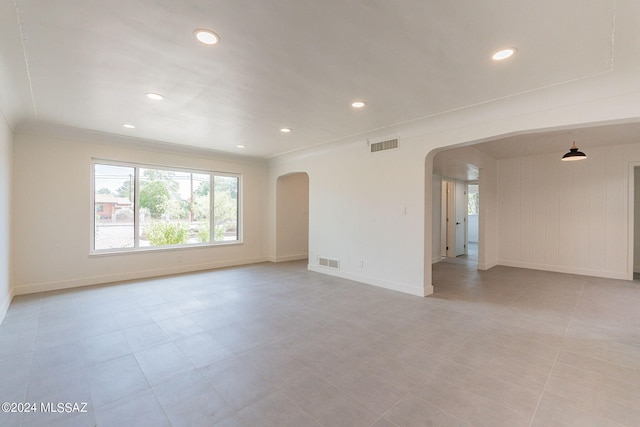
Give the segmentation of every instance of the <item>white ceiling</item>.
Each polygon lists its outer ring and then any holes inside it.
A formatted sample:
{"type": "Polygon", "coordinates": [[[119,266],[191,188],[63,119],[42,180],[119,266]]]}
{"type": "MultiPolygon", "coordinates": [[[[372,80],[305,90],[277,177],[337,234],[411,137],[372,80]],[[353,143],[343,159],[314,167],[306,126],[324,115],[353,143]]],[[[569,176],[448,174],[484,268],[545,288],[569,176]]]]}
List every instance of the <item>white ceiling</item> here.
{"type": "MultiPolygon", "coordinates": [[[[266,157],[425,117],[611,71],[614,57],[615,0],[495,0],[473,1],[412,0],[231,0],[0,0],[0,107],[12,126],[38,121],[145,139],[266,157]],[[221,43],[212,47],[199,44],[192,35],[196,28],[208,28],[220,34],[221,43]],[[519,53],[508,61],[494,62],[489,57],[496,49],[515,45],[519,53]],[[166,100],[155,103],[144,96],[148,91],[163,94],[166,100]],[[360,98],[368,103],[363,110],[354,110],[349,103],[360,98]],[[282,126],[294,129],[289,135],[280,133],[282,126]],[[122,123],[134,123],[137,129],[124,129],[122,123]]],[[[484,145],[486,152],[498,157],[510,149],[505,141],[484,145]]]]}
{"type": "Polygon", "coordinates": [[[447,149],[438,153],[434,158],[433,169],[435,174],[465,181],[474,181],[478,179],[480,168],[484,167],[484,160],[478,152],[483,153],[494,159],[503,159],[538,155],[552,153],[557,154],[558,160],[568,151],[574,141],[579,149],[589,155],[589,148],[610,145],[618,145],[636,143],[640,142],[640,123],[633,122],[609,125],[593,126],[571,129],[566,129],[515,135],[480,143],[447,149]]]}
{"type": "Polygon", "coordinates": [[[575,129],[568,129],[512,136],[474,145],[474,148],[496,159],[503,159],[557,152],[559,157],[569,151],[572,142],[576,142],[576,144],[581,151],[589,151],[587,148],[613,144],[620,145],[640,142],[640,123],[626,123],[613,125],[586,127],[575,129]]]}

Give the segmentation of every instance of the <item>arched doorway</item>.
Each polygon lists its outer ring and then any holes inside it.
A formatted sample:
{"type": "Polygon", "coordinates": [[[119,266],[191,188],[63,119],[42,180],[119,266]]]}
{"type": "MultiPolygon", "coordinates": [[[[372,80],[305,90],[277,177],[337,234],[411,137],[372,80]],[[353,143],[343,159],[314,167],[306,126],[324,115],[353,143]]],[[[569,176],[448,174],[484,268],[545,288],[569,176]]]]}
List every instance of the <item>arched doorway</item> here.
{"type": "Polygon", "coordinates": [[[309,233],[309,178],[306,172],[297,172],[278,177],[276,185],[276,262],[308,259],[309,233]]]}

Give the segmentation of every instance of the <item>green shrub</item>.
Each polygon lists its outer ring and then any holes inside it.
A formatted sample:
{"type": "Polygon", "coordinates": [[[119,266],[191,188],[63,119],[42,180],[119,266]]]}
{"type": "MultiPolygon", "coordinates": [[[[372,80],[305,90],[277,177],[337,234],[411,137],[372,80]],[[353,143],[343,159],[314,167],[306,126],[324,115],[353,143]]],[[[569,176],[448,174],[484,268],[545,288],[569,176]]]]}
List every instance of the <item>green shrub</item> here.
{"type": "Polygon", "coordinates": [[[146,230],[146,234],[149,241],[154,246],[183,244],[187,242],[189,237],[189,230],[187,224],[183,223],[173,223],[161,221],[156,221],[148,225],[146,230]]]}
{"type": "Polygon", "coordinates": [[[210,239],[210,227],[209,222],[205,222],[207,223],[201,224],[199,225],[197,233],[199,239],[201,243],[209,243],[210,239]]]}
{"type": "Polygon", "coordinates": [[[225,225],[216,225],[214,229],[214,240],[217,241],[223,241],[224,239],[226,229],[225,225]]]}

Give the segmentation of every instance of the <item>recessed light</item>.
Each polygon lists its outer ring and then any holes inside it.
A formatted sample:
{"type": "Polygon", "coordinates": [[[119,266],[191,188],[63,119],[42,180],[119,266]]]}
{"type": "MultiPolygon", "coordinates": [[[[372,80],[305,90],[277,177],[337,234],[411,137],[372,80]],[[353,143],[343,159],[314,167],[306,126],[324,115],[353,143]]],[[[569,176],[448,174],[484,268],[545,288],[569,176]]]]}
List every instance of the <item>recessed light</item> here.
{"type": "Polygon", "coordinates": [[[161,95],[156,93],[147,93],[146,95],[149,99],[154,100],[162,100],[165,98],[161,95]]]}
{"type": "Polygon", "coordinates": [[[362,108],[367,104],[363,101],[356,101],[351,104],[351,106],[354,108],[362,108]]]}
{"type": "Polygon", "coordinates": [[[217,44],[220,40],[220,38],[217,34],[210,30],[204,29],[199,29],[194,31],[195,36],[200,42],[204,44],[211,45],[217,44]]]}
{"type": "Polygon", "coordinates": [[[496,52],[492,55],[492,59],[497,61],[506,59],[510,57],[516,52],[516,48],[507,48],[509,49],[504,49],[496,52]]]}
{"type": "Polygon", "coordinates": [[[240,148],[244,148],[247,146],[243,144],[239,144],[235,147],[240,148]]]}
{"type": "Polygon", "coordinates": [[[132,124],[125,123],[125,124],[121,125],[124,127],[128,129],[134,129],[136,126],[132,124]]]}
{"type": "Polygon", "coordinates": [[[283,133],[289,133],[293,130],[290,128],[282,128],[279,130],[283,133]]]}

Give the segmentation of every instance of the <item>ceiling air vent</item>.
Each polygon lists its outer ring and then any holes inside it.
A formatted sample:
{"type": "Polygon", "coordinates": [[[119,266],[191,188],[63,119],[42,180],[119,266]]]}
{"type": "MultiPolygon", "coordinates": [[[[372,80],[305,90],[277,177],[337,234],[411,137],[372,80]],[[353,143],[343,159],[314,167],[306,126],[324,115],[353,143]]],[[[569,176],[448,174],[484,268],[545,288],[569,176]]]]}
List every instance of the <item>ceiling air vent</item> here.
{"type": "Polygon", "coordinates": [[[373,143],[370,144],[370,149],[371,153],[398,148],[398,138],[393,138],[395,139],[391,139],[379,142],[373,143]]]}

